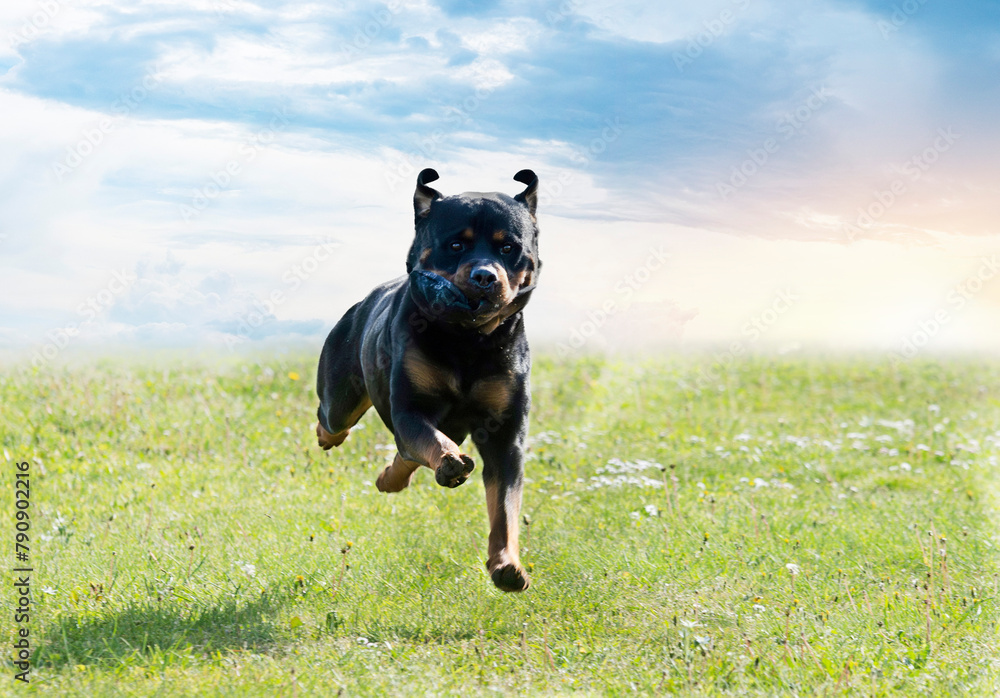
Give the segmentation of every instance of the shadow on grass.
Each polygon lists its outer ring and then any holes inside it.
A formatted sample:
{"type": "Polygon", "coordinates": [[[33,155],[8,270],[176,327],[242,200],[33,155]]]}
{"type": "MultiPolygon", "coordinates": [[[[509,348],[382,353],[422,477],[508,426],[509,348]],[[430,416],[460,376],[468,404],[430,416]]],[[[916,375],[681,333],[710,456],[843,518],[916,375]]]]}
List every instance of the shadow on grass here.
{"type": "Polygon", "coordinates": [[[208,654],[217,651],[239,650],[264,651],[276,642],[277,632],[273,618],[282,605],[283,597],[279,595],[263,594],[250,602],[234,600],[214,605],[209,604],[186,607],[176,603],[130,606],[117,611],[91,612],[61,616],[44,631],[33,661],[34,666],[58,668],[67,665],[87,665],[110,662],[118,663],[130,657],[169,652],[208,654]]]}

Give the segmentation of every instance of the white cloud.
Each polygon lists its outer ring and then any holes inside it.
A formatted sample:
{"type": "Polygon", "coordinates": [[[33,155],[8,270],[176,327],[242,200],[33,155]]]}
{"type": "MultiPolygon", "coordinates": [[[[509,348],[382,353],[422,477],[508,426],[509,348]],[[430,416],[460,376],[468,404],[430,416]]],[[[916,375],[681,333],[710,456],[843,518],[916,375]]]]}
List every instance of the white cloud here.
{"type": "Polygon", "coordinates": [[[488,27],[483,27],[480,22],[468,22],[468,26],[456,27],[463,46],[488,57],[528,50],[544,33],[544,29],[534,20],[526,18],[516,18],[507,20],[491,21],[488,27]]]}

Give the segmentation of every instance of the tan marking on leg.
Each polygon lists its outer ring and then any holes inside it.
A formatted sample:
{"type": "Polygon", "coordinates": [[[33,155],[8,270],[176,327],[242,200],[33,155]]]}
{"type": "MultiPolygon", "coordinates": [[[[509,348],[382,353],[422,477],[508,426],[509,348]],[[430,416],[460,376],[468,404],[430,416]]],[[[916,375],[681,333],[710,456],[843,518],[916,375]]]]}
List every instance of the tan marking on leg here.
{"type": "Polygon", "coordinates": [[[458,446],[444,434],[435,428],[430,428],[408,442],[397,442],[404,457],[428,467],[435,472],[435,481],[441,486],[456,487],[464,483],[475,468],[474,461],[467,455],[460,452],[458,446]]]}
{"type": "Polygon", "coordinates": [[[394,461],[381,472],[376,481],[376,486],[379,491],[387,493],[398,492],[409,486],[414,472],[421,467],[420,463],[405,460],[397,453],[394,461]]]}
{"type": "Polygon", "coordinates": [[[493,414],[503,414],[509,406],[512,396],[512,383],[510,378],[506,376],[493,376],[474,382],[470,389],[469,396],[472,401],[488,410],[493,414]]]}
{"type": "Polygon", "coordinates": [[[365,395],[360,403],[345,420],[348,426],[336,434],[331,434],[317,421],[316,430],[318,445],[325,450],[340,446],[346,439],[352,428],[372,405],[369,396],[365,395]]]}
{"type": "Polygon", "coordinates": [[[519,554],[519,523],[521,492],[521,486],[508,489],[501,502],[498,483],[486,483],[487,508],[490,521],[487,568],[495,584],[504,591],[521,591],[528,588],[530,580],[520,561],[519,554]]]}
{"type": "Polygon", "coordinates": [[[326,450],[341,445],[347,436],[348,430],[345,430],[336,434],[332,434],[325,429],[318,421],[316,427],[317,441],[319,446],[326,450]]]}
{"type": "Polygon", "coordinates": [[[349,416],[347,420],[348,428],[349,429],[355,425],[369,408],[372,407],[372,403],[368,395],[365,395],[362,401],[354,411],[349,416]]]}
{"type": "Polygon", "coordinates": [[[418,462],[435,472],[447,454],[459,459],[462,455],[457,444],[441,432],[435,429],[418,443],[412,445],[414,453],[407,454],[416,458],[418,462]]]}

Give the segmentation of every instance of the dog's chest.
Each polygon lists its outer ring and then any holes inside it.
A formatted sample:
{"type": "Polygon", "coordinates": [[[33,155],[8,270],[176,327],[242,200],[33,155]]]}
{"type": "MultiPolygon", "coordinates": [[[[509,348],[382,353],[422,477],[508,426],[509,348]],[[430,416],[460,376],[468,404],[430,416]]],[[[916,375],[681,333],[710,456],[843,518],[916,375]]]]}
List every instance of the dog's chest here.
{"type": "Polygon", "coordinates": [[[446,403],[453,409],[482,411],[492,414],[501,414],[508,408],[516,391],[518,378],[507,367],[491,365],[492,361],[474,365],[464,366],[434,358],[415,348],[411,348],[404,357],[403,368],[417,398],[425,398],[440,403],[446,403]]]}

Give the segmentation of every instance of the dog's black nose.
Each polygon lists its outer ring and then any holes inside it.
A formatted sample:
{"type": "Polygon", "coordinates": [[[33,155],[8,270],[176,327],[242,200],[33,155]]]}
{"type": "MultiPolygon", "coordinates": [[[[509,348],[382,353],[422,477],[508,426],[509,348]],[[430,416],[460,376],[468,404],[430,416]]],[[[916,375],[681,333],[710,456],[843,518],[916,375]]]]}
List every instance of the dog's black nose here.
{"type": "Polygon", "coordinates": [[[473,269],[470,275],[471,281],[477,286],[483,289],[490,289],[497,280],[497,276],[489,267],[481,266],[473,269]]]}

